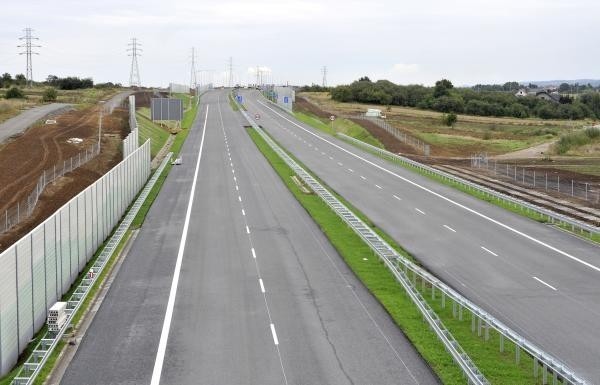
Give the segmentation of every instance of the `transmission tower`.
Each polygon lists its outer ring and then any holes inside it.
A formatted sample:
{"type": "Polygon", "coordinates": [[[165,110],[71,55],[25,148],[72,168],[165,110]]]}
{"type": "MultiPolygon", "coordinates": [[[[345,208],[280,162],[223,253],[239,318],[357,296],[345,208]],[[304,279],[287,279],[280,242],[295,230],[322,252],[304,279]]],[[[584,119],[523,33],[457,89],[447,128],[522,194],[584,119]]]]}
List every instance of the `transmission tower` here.
{"type": "Polygon", "coordinates": [[[322,87],[327,87],[327,68],[328,67],[324,66],[322,68],[322,87]]]}
{"type": "Polygon", "coordinates": [[[191,52],[191,63],[190,84],[190,88],[195,90],[197,87],[197,77],[196,75],[197,73],[195,65],[196,59],[195,53],[195,49],[196,48],[192,47],[191,52]]]}
{"type": "Polygon", "coordinates": [[[233,75],[233,60],[231,56],[229,59],[229,68],[228,73],[229,71],[228,87],[233,87],[234,78],[233,75]]]}
{"type": "Polygon", "coordinates": [[[138,56],[141,56],[141,52],[144,51],[138,46],[142,46],[141,45],[136,38],[132,38],[130,43],[128,44],[129,48],[126,50],[129,52],[128,56],[132,57],[130,73],[130,78],[129,82],[131,87],[140,87],[141,85],[140,77],[139,75],[138,56]]]}
{"type": "Polygon", "coordinates": [[[39,53],[33,51],[33,48],[38,48],[42,46],[32,43],[32,40],[40,40],[36,37],[32,36],[33,29],[29,28],[26,28],[23,30],[26,35],[18,39],[26,42],[25,43],[17,46],[20,48],[24,48],[26,51],[18,53],[21,55],[26,55],[27,62],[26,73],[27,84],[30,88],[32,85],[33,80],[32,69],[32,55],[39,55],[39,53]]]}

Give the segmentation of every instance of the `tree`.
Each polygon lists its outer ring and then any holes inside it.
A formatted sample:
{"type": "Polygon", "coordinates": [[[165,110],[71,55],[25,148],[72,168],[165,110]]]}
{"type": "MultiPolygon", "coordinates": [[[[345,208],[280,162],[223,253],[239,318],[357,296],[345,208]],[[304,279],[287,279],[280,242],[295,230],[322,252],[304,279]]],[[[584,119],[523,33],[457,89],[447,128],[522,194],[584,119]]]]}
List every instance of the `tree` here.
{"type": "Polygon", "coordinates": [[[438,98],[442,96],[448,96],[450,93],[450,89],[452,89],[453,85],[450,81],[446,79],[443,79],[436,82],[435,85],[433,94],[434,98],[438,98]]]}
{"type": "Polygon", "coordinates": [[[13,99],[18,98],[22,99],[26,97],[25,96],[22,90],[17,87],[12,87],[7,91],[5,96],[7,100],[8,99],[13,99]]]}
{"type": "Polygon", "coordinates": [[[528,88],[535,89],[539,88],[538,87],[538,85],[530,83],[529,82],[528,88]]]}
{"type": "Polygon", "coordinates": [[[442,96],[433,100],[431,107],[433,109],[440,112],[455,112],[460,113],[464,111],[464,103],[461,97],[449,96],[442,96]]]}
{"type": "Polygon", "coordinates": [[[27,80],[26,79],[25,75],[21,74],[17,74],[15,77],[15,82],[18,86],[22,86],[26,85],[27,80]]]}
{"type": "Polygon", "coordinates": [[[521,87],[519,83],[514,81],[512,82],[506,82],[503,86],[503,90],[506,91],[516,91],[520,89],[521,87]]]}
{"type": "Polygon", "coordinates": [[[45,89],[45,90],[42,97],[43,102],[57,101],[57,93],[56,89],[52,87],[49,87],[45,89]]]}
{"type": "Polygon", "coordinates": [[[360,82],[371,82],[371,81],[368,76],[365,76],[360,78],[357,80],[360,82]]]}
{"type": "Polygon", "coordinates": [[[558,89],[559,92],[564,93],[569,92],[571,90],[571,86],[568,83],[564,82],[565,83],[561,83],[558,89]]]}
{"type": "Polygon", "coordinates": [[[457,121],[457,115],[453,113],[451,113],[443,115],[442,120],[443,124],[444,124],[449,127],[452,127],[457,121]]]}
{"type": "Polygon", "coordinates": [[[8,88],[12,83],[12,76],[8,73],[4,73],[1,78],[0,81],[0,86],[4,88],[8,88]]]}

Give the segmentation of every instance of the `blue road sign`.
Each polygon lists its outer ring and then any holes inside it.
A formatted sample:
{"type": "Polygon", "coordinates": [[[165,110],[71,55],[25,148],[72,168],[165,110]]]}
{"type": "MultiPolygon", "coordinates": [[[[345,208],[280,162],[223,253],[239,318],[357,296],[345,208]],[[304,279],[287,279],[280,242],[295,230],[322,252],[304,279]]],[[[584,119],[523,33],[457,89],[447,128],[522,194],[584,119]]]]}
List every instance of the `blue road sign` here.
{"type": "Polygon", "coordinates": [[[242,95],[237,95],[237,100],[239,103],[243,103],[242,102],[243,98],[242,100],[242,95]]]}
{"type": "Polygon", "coordinates": [[[289,97],[288,96],[284,96],[284,103],[287,103],[285,104],[289,103],[289,97]]]}

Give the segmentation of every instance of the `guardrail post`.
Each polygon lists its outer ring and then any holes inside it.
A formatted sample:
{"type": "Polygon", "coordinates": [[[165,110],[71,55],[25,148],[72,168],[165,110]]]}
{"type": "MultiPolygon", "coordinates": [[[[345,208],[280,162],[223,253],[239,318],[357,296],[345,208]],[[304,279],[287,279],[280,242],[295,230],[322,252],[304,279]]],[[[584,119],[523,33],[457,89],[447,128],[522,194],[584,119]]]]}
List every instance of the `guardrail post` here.
{"type": "Polygon", "coordinates": [[[517,365],[520,363],[520,346],[516,344],[515,345],[515,361],[517,365]]]}
{"type": "Polygon", "coordinates": [[[477,334],[480,338],[482,334],[482,322],[481,318],[478,318],[477,323],[477,334]]]}
{"type": "Polygon", "coordinates": [[[548,373],[547,367],[543,364],[542,365],[542,383],[543,385],[547,385],[548,383],[547,379],[548,373]]]}
{"type": "Polygon", "coordinates": [[[456,318],[457,314],[457,308],[456,310],[457,304],[455,301],[452,301],[452,310],[453,318],[456,318]]]}
{"type": "Polygon", "coordinates": [[[476,318],[477,318],[475,314],[473,313],[472,312],[471,323],[471,329],[472,333],[475,333],[476,327],[476,318]]]}
{"type": "Polygon", "coordinates": [[[442,297],[441,304],[443,309],[445,309],[446,305],[445,300],[445,294],[442,290],[442,297]]]}
{"type": "Polygon", "coordinates": [[[500,352],[503,353],[504,351],[504,335],[501,333],[499,334],[500,338],[500,352]]]}
{"type": "Polygon", "coordinates": [[[533,360],[533,368],[534,378],[537,378],[538,376],[538,371],[539,365],[538,361],[536,357],[534,357],[533,360]]]}
{"type": "Polygon", "coordinates": [[[432,300],[435,300],[435,287],[432,283],[431,290],[431,296],[432,300]]]}
{"type": "Polygon", "coordinates": [[[484,328],[484,339],[485,341],[489,341],[489,324],[486,322],[485,321],[484,328]]]}
{"type": "Polygon", "coordinates": [[[459,320],[462,321],[463,319],[463,309],[462,304],[459,304],[459,308],[458,310],[459,316],[459,320]]]}

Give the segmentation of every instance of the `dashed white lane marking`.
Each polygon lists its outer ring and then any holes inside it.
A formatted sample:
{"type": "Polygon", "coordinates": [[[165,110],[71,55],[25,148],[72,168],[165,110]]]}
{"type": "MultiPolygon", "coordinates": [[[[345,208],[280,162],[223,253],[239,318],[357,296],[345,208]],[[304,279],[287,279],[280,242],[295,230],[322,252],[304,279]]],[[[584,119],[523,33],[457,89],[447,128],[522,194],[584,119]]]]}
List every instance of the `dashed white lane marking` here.
{"type": "Polygon", "coordinates": [[[262,294],[263,293],[267,292],[265,290],[264,284],[262,278],[259,278],[259,282],[262,294]]]}
{"type": "Polygon", "coordinates": [[[232,174],[236,173],[235,172],[234,168],[233,170],[232,168],[232,174]]]}
{"type": "Polygon", "coordinates": [[[366,178],[365,177],[361,175],[360,177],[362,180],[366,180],[366,178]]]}
{"type": "Polygon", "coordinates": [[[235,185],[236,191],[239,191],[239,188],[237,184],[235,185]]]}
{"type": "Polygon", "coordinates": [[[250,234],[250,230],[248,226],[246,224],[246,233],[249,234],[250,234]]]}
{"type": "Polygon", "coordinates": [[[239,203],[240,202],[242,202],[242,200],[241,196],[238,196],[239,203]]]}
{"type": "Polygon", "coordinates": [[[343,163],[339,162],[336,163],[340,166],[343,166],[343,163]]]}
{"type": "Polygon", "coordinates": [[[235,176],[233,178],[236,183],[237,181],[237,180],[235,176]]]}
{"type": "Polygon", "coordinates": [[[242,211],[242,215],[245,216],[246,214],[244,209],[240,210],[242,211]]]}
{"type": "Polygon", "coordinates": [[[557,289],[553,286],[547,283],[535,276],[531,277],[536,280],[546,286],[555,291],[557,291],[557,289]]]}
{"type": "Polygon", "coordinates": [[[332,160],[333,160],[333,157],[329,156],[329,159],[332,160]]]}
{"type": "Polygon", "coordinates": [[[354,173],[354,170],[350,168],[348,168],[348,171],[352,173],[354,173]]]}
{"type": "Polygon", "coordinates": [[[418,208],[415,208],[416,211],[424,215],[426,215],[425,212],[424,212],[418,208]]]}
{"type": "Polygon", "coordinates": [[[487,252],[491,254],[492,255],[497,257],[499,255],[497,254],[483,246],[481,246],[481,250],[482,249],[487,252]]]}
{"type": "Polygon", "coordinates": [[[452,228],[446,225],[444,225],[442,226],[449,230],[455,233],[457,233],[455,232],[457,231],[452,228]]]}
{"type": "Polygon", "coordinates": [[[274,343],[275,345],[279,345],[279,341],[278,340],[277,335],[274,324],[272,323],[271,322],[270,326],[273,338],[274,343]]]}
{"type": "Polygon", "coordinates": [[[164,319],[157,351],[151,381],[151,385],[159,385],[162,371],[171,324],[173,316],[176,297],[182,262],[189,226],[200,164],[202,156],[203,146],[205,137],[208,113],[209,106],[207,106],[198,156],[187,209],[178,252],[172,281],[164,319]]]}
{"type": "Polygon", "coordinates": [[[327,155],[323,152],[321,152],[322,155],[327,155]]]}
{"type": "Polygon", "coordinates": [[[379,185],[375,184],[375,185],[378,189],[382,189],[383,188],[379,185]]]}
{"type": "Polygon", "coordinates": [[[254,248],[251,248],[251,252],[254,259],[256,259],[256,253],[254,248]]]}
{"type": "Polygon", "coordinates": [[[393,197],[398,200],[401,201],[399,200],[403,200],[401,198],[394,194],[393,193],[393,197]]]}

